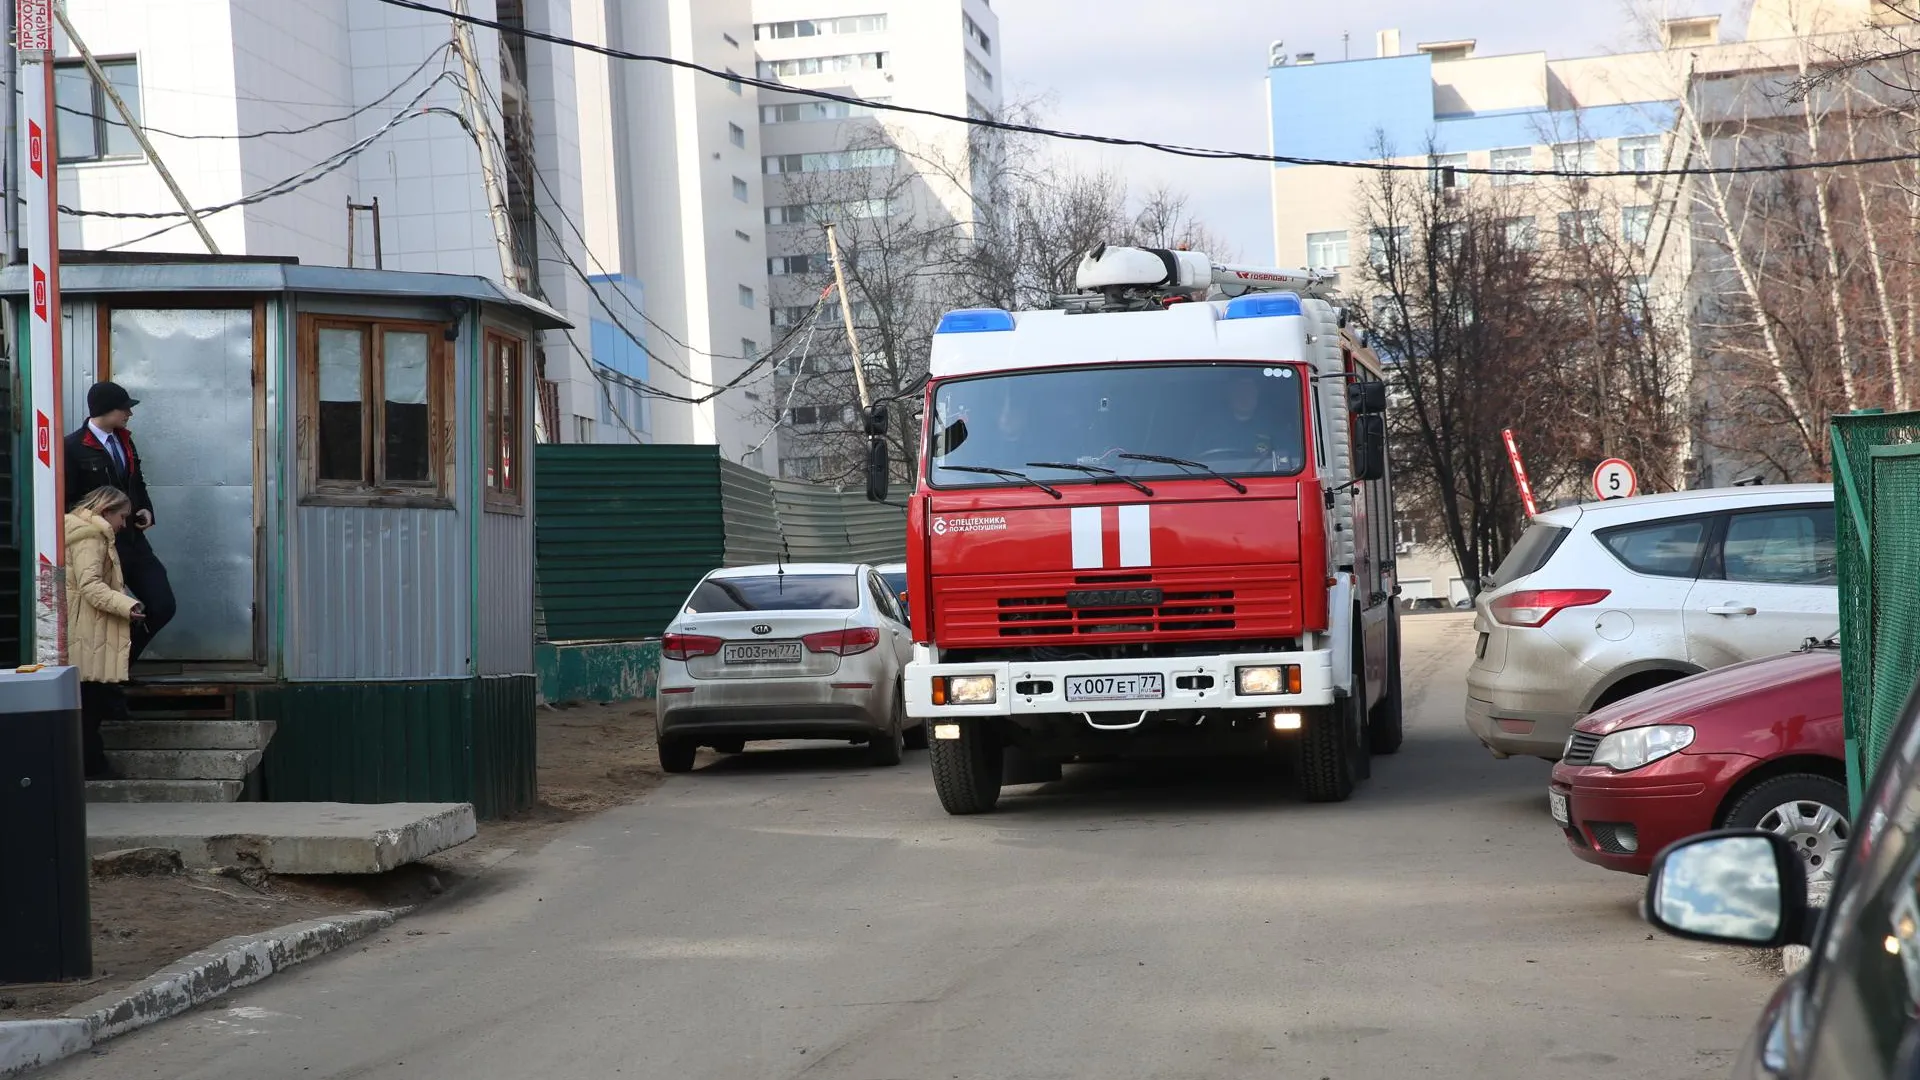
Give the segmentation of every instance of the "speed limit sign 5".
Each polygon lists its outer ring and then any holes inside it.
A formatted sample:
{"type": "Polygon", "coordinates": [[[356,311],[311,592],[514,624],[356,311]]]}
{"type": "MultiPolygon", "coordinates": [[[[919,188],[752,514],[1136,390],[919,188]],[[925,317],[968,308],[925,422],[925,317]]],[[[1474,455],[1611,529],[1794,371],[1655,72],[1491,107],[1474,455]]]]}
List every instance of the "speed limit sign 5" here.
{"type": "Polygon", "coordinates": [[[1595,468],[1592,478],[1592,486],[1596,497],[1602,500],[1630,497],[1637,493],[1637,475],[1632,467],[1626,461],[1616,458],[1609,458],[1595,468]]]}

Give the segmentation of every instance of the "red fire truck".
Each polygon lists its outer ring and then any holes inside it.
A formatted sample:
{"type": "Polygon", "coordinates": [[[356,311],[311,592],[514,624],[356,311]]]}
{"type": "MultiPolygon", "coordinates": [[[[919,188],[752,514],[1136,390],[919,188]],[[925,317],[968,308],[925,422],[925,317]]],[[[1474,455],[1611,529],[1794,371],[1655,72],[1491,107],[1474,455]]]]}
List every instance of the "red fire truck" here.
{"type": "MultiPolygon", "coordinates": [[[[1081,262],[1077,293],[1048,311],[961,310],[943,317],[932,345],[918,476],[908,504],[908,586],[915,651],[904,681],[908,715],[926,720],[936,792],[950,814],[990,812],[1004,785],[1051,781],[1066,761],[1185,755],[1275,755],[1291,763],[1308,800],[1343,801],[1369,773],[1369,755],[1395,753],[1402,737],[1392,506],[1385,453],[1385,387],[1378,362],[1322,293],[1331,281],[1322,274],[1216,265],[1198,252],[1100,247],[1081,262]]],[[[884,459],[876,456],[869,494],[885,498],[884,459]]]]}

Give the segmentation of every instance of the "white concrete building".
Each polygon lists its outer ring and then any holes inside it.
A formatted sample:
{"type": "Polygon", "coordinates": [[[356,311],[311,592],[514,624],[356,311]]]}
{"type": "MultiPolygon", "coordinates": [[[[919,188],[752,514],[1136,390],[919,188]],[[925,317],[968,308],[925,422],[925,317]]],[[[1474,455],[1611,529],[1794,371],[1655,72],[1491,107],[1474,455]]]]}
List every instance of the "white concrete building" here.
{"type": "MultiPolygon", "coordinates": [[[[449,19],[358,0],[176,0],[167,4],[130,4],[122,0],[66,0],[69,15],[195,208],[232,206],[205,217],[222,255],[292,256],[304,263],[484,275],[540,297],[579,324],[577,351],[566,334],[550,332],[543,343],[547,378],[556,383],[555,438],[574,439],[597,413],[597,383],[584,361],[587,294],[566,263],[581,254],[555,246],[538,222],[580,218],[580,167],[572,50],[517,39],[503,52],[498,34],[483,27],[472,31],[488,128],[500,142],[515,226],[515,272],[506,275],[490,219],[476,142],[464,127],[464,77],[449,19]]],[[[200,253],[205,247],[183,218],[149,219],[104,216],[179,211],[157,171],[88,75],[66,34],[57,34],[61,202],[82,212],[60,221],[63,248],[200,253]]],[[[472,14],[564,35],[573,31],[565,0],[471,0],[472,14]]]]}
{"type": "MultiPolygon", "coordinates": [[[[821,223],[828,218],[901,213],[962,223],[971,221],[977,164],[969,159],[968,128],[952,122],[906,116],[786,93],[763,91],[759,99],[759,141],[766,192],[765,232],[769,293],[768,332],[778,338],[814,305],[825,277],[827,248],[821,223]],[[860,199],[861,174],[904,169],[915,176],[907,199],[860,199]],[[894,147],[874,146],[881,133],[894,147]],[[836,204],[831,210],[818,205],[824,196],[836,204]]],[[[825,91],[878,103],[894,103],[956,115],[997,115],[1002,101],[999,24],[988,0],[752,0],[757,77],[799,89],[825,91]]],[[[784,377],[778,385],[782,403],[794,402],[785,422],[797,437],[783,437],[780,475],[812,479],[822,474],[819,452],[805,447],[804,429],[845,427],[848,402],[802,400],[784,377]]],[[[840,312],[829,309],[822,320],[838,328],[840,312]]],[[[862,299],[854,296],[857,325],[862,299]]]]}
{"type": "MultiPolygon", "coordinates": [[[[729,459],[763,469],[771,466],[770,423],[761,405],[771,393],[764,368],[745,372],[770,345],[756,96],[753,88],[689,70],[588,56],[581,59],[580,93],[585,171],[589,179],[584,222],[598,293],[594,325],[596,357],[626,377],[614,380],[616,430],[601,426],[601,440],[717,444],[729,459]],[[659,393],[643,394],[639,382],[659,393]]],[[[632,52],[676,56],[719,71],[752,71],[752,18],[749,0],[572,0],[581,38],[632,52]]]]}

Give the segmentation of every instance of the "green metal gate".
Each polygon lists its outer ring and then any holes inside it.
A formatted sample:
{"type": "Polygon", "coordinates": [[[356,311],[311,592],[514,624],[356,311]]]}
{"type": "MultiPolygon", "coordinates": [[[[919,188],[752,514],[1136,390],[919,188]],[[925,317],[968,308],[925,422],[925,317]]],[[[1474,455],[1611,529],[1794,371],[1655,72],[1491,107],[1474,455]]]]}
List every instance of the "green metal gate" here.
{"type": "Polygon", "coordinates": [[[1836,498],[1843,685],[1850,793],[1856,811],[1864,788],[1896,728],[1920,667],[1920,413],[1848,415],[1833,419],[1832,446],[1836,498]]]}

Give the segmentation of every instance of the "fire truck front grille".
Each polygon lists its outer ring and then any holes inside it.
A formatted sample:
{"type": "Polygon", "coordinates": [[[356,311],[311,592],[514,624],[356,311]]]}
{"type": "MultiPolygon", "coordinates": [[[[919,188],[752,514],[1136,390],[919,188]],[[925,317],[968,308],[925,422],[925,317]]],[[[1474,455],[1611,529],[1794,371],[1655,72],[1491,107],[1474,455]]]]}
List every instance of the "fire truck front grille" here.
{"type": "Polygon", "coordinates": [[[1282,637],[1298,635],[1298,583],[1282,578],[1218,580],[1224,575],[1209,571],[1166,572],[1024,581],[1017,579],[935,582],[937,634],[949,644],[1020,644],[1189,635],[1217,638],[1224,635],[1282,637]],[[1087,593],[1110,592],[1112,596],[1088,598],[1087,593]],[[1080,593],[1077,604],[1069,601],[1069,593],[1080,593]]]}

